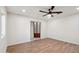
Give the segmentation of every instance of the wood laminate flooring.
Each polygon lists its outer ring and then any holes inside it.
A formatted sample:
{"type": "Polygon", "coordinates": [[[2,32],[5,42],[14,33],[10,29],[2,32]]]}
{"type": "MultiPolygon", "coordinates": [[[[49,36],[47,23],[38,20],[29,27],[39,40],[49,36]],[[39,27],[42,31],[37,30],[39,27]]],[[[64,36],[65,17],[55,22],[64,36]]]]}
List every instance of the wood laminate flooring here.
{"type": "Polygon", "coordinates": [[[8,47],[7,50],[8,53],[78,53],[79,51],[79,45],[73,44],[70,43],[57,40],[48,38],[44,39],[42,39],[34,41],[33,41],[26,43],[18,44],[11,46],[8,47]]]}

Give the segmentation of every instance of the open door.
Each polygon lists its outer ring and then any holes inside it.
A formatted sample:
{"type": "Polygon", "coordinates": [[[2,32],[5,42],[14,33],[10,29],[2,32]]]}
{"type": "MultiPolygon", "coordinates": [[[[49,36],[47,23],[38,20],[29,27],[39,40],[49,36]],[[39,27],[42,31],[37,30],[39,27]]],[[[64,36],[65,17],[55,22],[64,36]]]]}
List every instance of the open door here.
{"type": "Polygon", "coordinates": [[[32,33],[32,38],[35,39],[39,39],[41,36],[41,22],[39,22],[31,21],[31,33],[32,31],[31,35],[32,33]]]}

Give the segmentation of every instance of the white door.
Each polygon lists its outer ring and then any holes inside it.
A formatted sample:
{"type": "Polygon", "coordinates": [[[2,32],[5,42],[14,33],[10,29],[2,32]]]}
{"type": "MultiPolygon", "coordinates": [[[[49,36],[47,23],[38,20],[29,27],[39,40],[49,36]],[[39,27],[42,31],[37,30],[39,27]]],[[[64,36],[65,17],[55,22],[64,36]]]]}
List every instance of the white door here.
{"type": "Polygon", "coordinates": [[[6,18],[5,14],[1,12],[2,9],[2,12],[4,8],[0,7],[0,53],[6,52],[6,45],[7,47],[6,42],[6,36],[5,33],[6,35],[5,30],[5,22],[6,18]]]}
{"type": "Polygon", "coordinates": [[[0,16],[0,41],[1,39],[1,14],[0,16]]]}

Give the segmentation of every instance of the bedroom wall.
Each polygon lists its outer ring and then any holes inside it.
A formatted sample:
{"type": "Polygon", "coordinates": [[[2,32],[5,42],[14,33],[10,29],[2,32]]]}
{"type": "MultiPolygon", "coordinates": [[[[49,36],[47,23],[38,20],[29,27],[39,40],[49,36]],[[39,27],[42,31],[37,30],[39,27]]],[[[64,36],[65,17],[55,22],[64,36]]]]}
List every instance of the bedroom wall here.
{"type": "Polygon", "coordinates": [[[48,22],[47,31],[47,35],[49,38],[53,38],[64,41],[76,44],[79,44],[79,14],[75,14],[64,18],[56,19],[52,19],[52,20],[48,22]]]}
{"type": "Polygon", "coordinates": [[[62,41],[71,42],[69,43],[79,44],[79,14],[75,14],[67,17],[56,19],[50,19],[52,20],[47,22],[40,20],[38,20],[34,19],[19,15],[8,13],[7,26],[7,33],[8,45],[11,45],[20,43],[29,42],[31,40],[30,37],[31,33],[30,35],[30,21],[40,21],[42,23],[41,34],[41,38],[46,38],[47,37],[57,39],[62,41]]]}
{"type": "Polygon", "coordinates": [[[31,38],[30,34],[31,36],[30,31],[30,22],[33,21],[37,21],[41,22],[42,27],[41,25],[42,29],[41,27],[41,38],[45,38],[46,36],[46,22],[41,20],[31,19],[33,18],[27,18],[29,17],[19,15],[8,13],[7,27],[7,35],[8,45],[10,45],[22,43],[31,41],[30,36],[31,38]]]}
{"type": "Polygon", "coordinates": [[[6,52],[7,45],[6,34],[6,22],[7,18],[6,20],[7,16],[7,13],[5,7],[0,6],[0,53],[2,53],[6,52]]]}

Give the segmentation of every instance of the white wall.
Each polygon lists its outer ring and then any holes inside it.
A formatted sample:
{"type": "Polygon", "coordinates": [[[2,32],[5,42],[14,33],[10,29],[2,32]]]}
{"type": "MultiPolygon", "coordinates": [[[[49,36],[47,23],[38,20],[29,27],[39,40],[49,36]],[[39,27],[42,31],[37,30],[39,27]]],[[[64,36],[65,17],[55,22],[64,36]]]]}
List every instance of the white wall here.
{"type": "Polygon", "coordinates": [[[53,20],[48,22],[47,31],[47,36],[51,38],[53,38],[64,41],[72,43],[79,44],[79,14],[75,14],[75,15],[64,18],[58,19],[53,19],[53,20]]]}
{"type": "Polygon", "coordinates": [[[31,36],[30,29],[30,22],[33,21],[40,21],[42,25],[41,32],[41,38],[47,38],[45,37],[53,38],[64,41],[76,44],[79,44],[79,14],[77,14],[63,18],[59,19],[54,19],[51,21],[47,22],[40,20],[38,20],[34,19],[19,15],[12,14],[8,13],[7,28],[7,33],[8,45],[18,44],[21,43],[28,42],[32,39],[29,38],[31,38],[30,34],[31,36]]]}
{"type": "Polygon", "coordinates": [[[14,14],[8,13],[7,27],[7,35],[8,45],[18,44],[21,43],[28,42],[32,39],[29,38],[31,37],[30,34],[31,36],[30,31],[30,22],[33,21],[40,21],[42,24],[41,34],[42,32],[41,37],[42,38],[46,37],[46,22],[44,21],[34,19],[23,16],[14,14]]]}
{"type": "Polygon", "coordinates": [[[5,7],[0,7],[0,53],[6,52],[7,45],[6,34],[6,22],[7,18],[6,20],[7,15],[5,7]]]}

